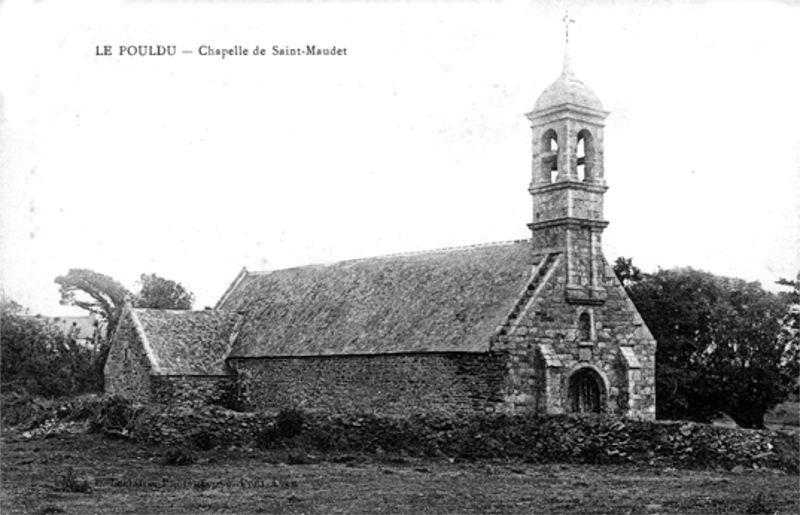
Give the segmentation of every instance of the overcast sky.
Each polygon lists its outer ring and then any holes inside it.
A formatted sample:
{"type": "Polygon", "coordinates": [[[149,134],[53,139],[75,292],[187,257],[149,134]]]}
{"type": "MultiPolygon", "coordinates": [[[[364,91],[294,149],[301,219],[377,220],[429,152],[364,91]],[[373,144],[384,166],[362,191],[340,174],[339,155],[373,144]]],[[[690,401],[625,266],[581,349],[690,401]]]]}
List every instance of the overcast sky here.
{"type": "Polygon", "coordinates": [[[140,273],[154,273],[180,282],[197,295],[196,308],[213,305],[241,269],[263,270],[345,259],[529,237],[531,132],[526,118],[540,92],[559,76],[564,46],[564,9],[576,20],[570,33],[573,67],[578,77],[598,94],[608,112],[605,146],[607,228],[603,240],[606,257],[630,256],[646,272],[683,265],[760,282],[769,289],[778,277],[794,277],[800,269],[800,92],[800,2],[563,2],[523,1],[469,2],[62,2],[6,1],[0,8],[0,134],[2,283],[7,296],[41,314],[64,314],[53,279],[71,268],[88,268],[113,276],[132,290],[140,273]],[[346,48],[347,56],[272,56],[271,46],[346,48]],[[178,55],[157,57],[119,56],[120,45],[176,45],[178,55]],[[252,55],[226,58],[198,55],[202,45],[220,49],[242,46],[252,55]],[[112,56],[95,55],[102,45],[111,45],[112,56]],[[266,56],[252,56],[255,46],[269,49],[266,56]]]}

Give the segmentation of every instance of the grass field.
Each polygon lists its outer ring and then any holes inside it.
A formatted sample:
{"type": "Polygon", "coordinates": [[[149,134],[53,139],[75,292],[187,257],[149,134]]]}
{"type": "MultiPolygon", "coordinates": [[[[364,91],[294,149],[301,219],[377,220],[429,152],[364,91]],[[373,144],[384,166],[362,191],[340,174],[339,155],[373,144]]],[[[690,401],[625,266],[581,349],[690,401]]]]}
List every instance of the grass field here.
{"type": "Polygon", "coordinates": [[[338,513],[601,513],[628,514],[707,513],[800,513],[800,487],[798,477],[774,471],[699,471],[623,466],[550,465],[503,462],[458,463],[447,460],[418,460],[395,456],[330,455],[322,457],[298,455],[285,451],[219,450],[197,453],[194,465],[168,466],[162,463],[167,450],[146,448],[122,441],[109,440],[94,434],[76,434],[31,441],[3,440],[0,506],[2,513],[338,513]],[[75,475],[67,477],[70,466],[75,475]]]}

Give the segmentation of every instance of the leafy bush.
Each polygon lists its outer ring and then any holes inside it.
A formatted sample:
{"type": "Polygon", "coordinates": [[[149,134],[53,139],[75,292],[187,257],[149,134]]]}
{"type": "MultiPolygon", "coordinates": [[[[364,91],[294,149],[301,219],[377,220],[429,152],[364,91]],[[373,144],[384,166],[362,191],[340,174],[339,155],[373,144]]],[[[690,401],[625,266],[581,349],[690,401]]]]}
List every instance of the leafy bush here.
{"type": "Polygon", "coordinates": [[[275,429],[277,439],[290,439],[300,434],[303,428],[305,421],[305,415],[302,411],[295,409],[287,409],[279,412],[276,419],[275,429]]]}
{"type": "Polygon", "coordinates": [[[298,437],[301,433],[306,423],[306,416],[302,411],[295,409],[287,409],[279,412],[275,419],[275,423],[264,427],[255,433],[255,444],[258,448],[265,449],[269,449],[282,442],[288,440],[298,437]]]}
{"type": "Polygon", "coordinates": [[[47,413],[46,400],[31,395],[12,392],[8,394],[3,394],[0,409],[0,415],[4,426],[19,426],[25,429],[30,429],[42,423],[44,415],[47,413]]]}
{"type": "Polygon", "coordinates": [[[132,438],[136,420],[141,412],[141,407],[133,404],[128,400],[119,396],[113,396],[104,399],[96,405],[91,421],[91,430],[97,432],[101,432],[108,436],[126,438],[132,438]]]}
{"type": "Polygon", "coordinates": [[[71,395],[98,390],[100,386],[94,373],[96,354],[94,350],[80,345],[72,338],[45,319],[28,316],[23,308],[12,300],[0,300],[0,356],[0,376],[4,393],[46,397],[50,398],[71,395]]]}
{"type": "Polygon", "coordinates": [[[79,421],[92,419],[105,401],[103,397],[96,394],[88,394],[69,399],[58,407],[57,412],[58,418],[68,421],[79,421]]]}
{"type": "Polygon", "coordinates": [[[103,401],[97,394],[87,394],[72,398],[54,399],[48,399],[36,396],[12,393],[3,395],[0,405],[0,413],[4,425],[26,429],[34,429],[49,421],[61,421],[68,422],[89,420],[93,418],[103,401]]]}

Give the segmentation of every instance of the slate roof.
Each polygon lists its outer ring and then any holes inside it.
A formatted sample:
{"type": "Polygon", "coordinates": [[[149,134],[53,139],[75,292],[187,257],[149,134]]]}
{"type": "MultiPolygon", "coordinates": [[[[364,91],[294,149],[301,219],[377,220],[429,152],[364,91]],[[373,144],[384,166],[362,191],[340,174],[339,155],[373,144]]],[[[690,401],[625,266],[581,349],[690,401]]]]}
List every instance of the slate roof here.
{"type": "Polygon", "coordinates": [[[502,323],[522,292],[531,273],[529,241],[510,242],[302,267],[266,272],[243,272],[218,304],[217,309],[244,313],[244,318],[230,357],[272,357],[440,352],[487,352],[492,334],[502,323]]]}
{"type": "Polygon", "coordinates": [[[154,372],[164,375],[227,375],[225,360],[236,336],[236,329],[241,317],[234,313],[207,310],[203,311],[132,309],[133,314],[143,330],[154,372]]]}

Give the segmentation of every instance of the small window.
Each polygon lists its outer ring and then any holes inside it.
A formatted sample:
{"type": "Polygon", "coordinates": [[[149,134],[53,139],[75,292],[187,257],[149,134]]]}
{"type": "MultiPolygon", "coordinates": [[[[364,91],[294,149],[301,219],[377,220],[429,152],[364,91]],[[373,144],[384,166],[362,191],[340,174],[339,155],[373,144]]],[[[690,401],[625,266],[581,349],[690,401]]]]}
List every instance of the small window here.
{"type": "Polygon", "coordinates": [[[580,315],[578,322],[579,330],[579,341],[586,342],[591,341],[591,315],[587,312],[585,312],[580,315]]]}

